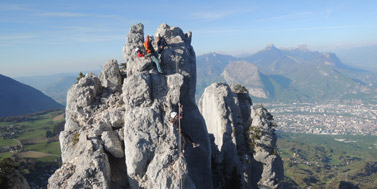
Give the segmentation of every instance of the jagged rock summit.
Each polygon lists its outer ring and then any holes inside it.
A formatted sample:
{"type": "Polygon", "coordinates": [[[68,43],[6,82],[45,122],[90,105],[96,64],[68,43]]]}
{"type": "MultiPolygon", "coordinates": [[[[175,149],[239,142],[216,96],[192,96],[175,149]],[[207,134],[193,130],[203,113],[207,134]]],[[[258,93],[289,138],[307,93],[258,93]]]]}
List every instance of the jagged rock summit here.
{"type": "Polygon", "coordinates": [[[144,28],[142,24],[131,26],[123,51],[127,66],[126,71],[119,71],[117,60],[108,60],[98,77],[93,74],[88,74],[70,89],[67,96],[66,119],[65,129],[60,135],[63,165],[49,179],[49,188],[178,188],[181,181],[184,188],[212,188],[210,160],[210,143],[204,120],[195,104],[196,64],[195,53],[191,44],[191,33],[185,33],[179,28],[162,24],[155,32],[165,39],[168,45],[161,53],[161,65],[165,75],[158,74],[150,58],[137,58],[135,48],[143,49],[144,35],[144,28]],[[177,111],[178,103],[183,105],[185,114],[181,124],[185,129],[201,146],[195,149],[189,144],[184,157],[180,159],[178,147],[178,135],[176,130],[170,122],[170,112],[177,111]],[[177,74],[177,65],[179,69],[177,74]]]}
{"type": "MultiPolygon", "coordinates": [[[[231,90],[226,84],[218,84],[201,98],[201,114],[195,102],[196,74],[196,62],[195,53],[191,44],[191,32],[184,33],[180,28],[161,23],[154,36],[158,34],[165,39],[168,45],[158,57],[161,61],[161,67],[165,74],[158,74],[150,58],[138,58],[135,52],[136,48],[143,49],[144,35],[144,27],[141,23],[130,27],[123,50],[123,55],[126,61],[126,70],[120,70],[117,60],[111,59],[107,61],[98,77],[91,73],[87,74],[69,89],[67,96],[66,117],[65,129],[59,134],[63,165],[49,179],[48,188],[201,188],[205,189],[230,187],[247,188],[258,186],[269,188],[278,188],[281,172],[275,171],[277,156],[272,154],[276,141],[271,128],[271,122],[261,117],[269,114],[263,110],[256,110],[260,115],[251,108],[251,100],[246,89],[235,86],[231,90]],[[178,111],[179,104],[183,105],[184,116],[181,121],[183,130],[201,147],[194,148],[189,141],[184,156],[179,149],[179,134],[171,122],[170,113],[178,111]],[[254,154],[248,145],[250,125],[263,127],[258,140],[252,141],[261,145],[253,150],[262,152],[254,154]],[[213,135],[208,135],[207,126],[213,135]]],[[[156,48],[155,40],[152,45],[156,48]]]]}
{"type": "Polygon", "coordinates": [[[212,156],[213,176],[214,188],[279,188],[284,174],[282,159],[277,155],[276,146],[277,137],[274,132],[274,127],[273,116],[263,107],[258,105],[254,106],[245,87],[240,85],[228,85],[224,83],[214,83],[206,88],[199,102],[199,107],[202,114],[205,119],[208,131],[211,135],[212,156]]]}

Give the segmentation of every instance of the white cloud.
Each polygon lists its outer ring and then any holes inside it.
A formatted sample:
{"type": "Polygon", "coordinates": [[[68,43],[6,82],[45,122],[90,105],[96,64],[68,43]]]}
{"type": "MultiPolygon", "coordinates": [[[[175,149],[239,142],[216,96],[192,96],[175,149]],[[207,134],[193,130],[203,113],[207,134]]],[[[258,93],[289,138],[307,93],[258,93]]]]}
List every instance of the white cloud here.
{"type": "Polygon", "coordinates": [[[314,13],[307,11],[308,12],[303,11],[305,12],[297,12],[289,14],[281,15],[270,17],[263,18],[256,20],[258,22],[273,21],[285,19],[292,19],[301,18],[301,17],[313,14],[314,13]]]}
{"type": "Polygon", "coordinates": [[[36,36],[32,34],[11,34],[3,35],[4,34],[0,35],[0,40],[19,40],[26,39],[35,38],[36,36]]]}
{"type": "Polygon", "coordinates": [[[235,29],[224,29],[221,28],[217,29],[206,29],[194,30],[192,31],[196,34],[219,34],[234,33],[238,33],[242,31],[243,30],[235,29]]]}
{"type": "Polygon", "coordinates": [[[0,10],[3,11],[34,11],[34,9],[32,9],[23,5],[13,4],[0,4],[0,10]]]}
{"type": "Polygon", "coordinates": [[[33,34],[21,33],[19,34],[5,34],[0,35],[0,46],[2,47],[6,47],[20,44],[25,43],[25,41],[39,37],[33,34]]]}
{"type": "Polygon", "coordinates": [[[70,12],[43,12],[35,14],[39,16],[55,17],[76,17],[89,16],[87,15],[78,13],[70,12]]]}
{"type": "Polygon", "coordinates": [[[225,11],[221,10],[213,11],[207,11],[195,12],[191,14],[192,18],[197,19],[203,21],[210,21],[219,19],[230,16],[240,14],[248,13],[254,10],[254,8],[249,8],[245,9],[236,9],[238,10],[232,9],[230,12],[229,10],[225,11]]]}
{"type": "Polygon", "coordinates": [[[336,25],[334,26],[326,26],[310,27],[303,27],[289,28],[284,30],[289,31],[302,31],[319,30],[335,30],[339,29],[352,28],[359,27],[361,26],[351,25],[336,25]]]}
{"type": "Polygon", "coordinates": [[[192,14],[193,18],[198,19],[205,21],[209,21],[219,19],[230,15],[233,13],[230,11],[226,11],[228,12],[197,12],[192,14]]]}
{"type": "Polygon", "coordinates": [[[115,31],[117,30],[109,29],[111,27],[96,27],[78,26],[56,26],[58,27],[53,27],[53,28],[69,32],[91,32],[89,33],[98,32],[110,32],[115,31]]]}

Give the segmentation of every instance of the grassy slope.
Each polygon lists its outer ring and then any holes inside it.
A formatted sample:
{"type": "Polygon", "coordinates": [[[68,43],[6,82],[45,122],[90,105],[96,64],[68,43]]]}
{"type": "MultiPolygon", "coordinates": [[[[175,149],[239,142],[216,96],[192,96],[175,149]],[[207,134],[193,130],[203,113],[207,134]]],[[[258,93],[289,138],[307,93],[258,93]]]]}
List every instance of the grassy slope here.
{"type": "Polygon", "coordinates": [[[10,146],[14,146],[18,144],[15,140],[11,139],[6,139],[0,138],[0,147],[10,146]]]}
{"type": "Polygon", "coordinates": [[[315,188],[333,187],[338,184],[341,180],[350,182],[361,187],[372,187],[377,185],[377,167],[370,168],[370,164],[377,166],[377,146],[373,145],[377,143],[377,136],[339,136],[319,135],[297,134],[291,134],[279,132],[278,147],[280,155],[284,160],[285,175],[287,179],[292,181],[300,187],[306,187],[311,186],[315,188]],[[357,141],[348,143],[336,141],[335,138],[340,139],[344,139],[347,141],[357,141]]]}
{"type": "MultiPolygon", "coordinates": [[[[23,133],[16,138],[17,140],[21,141],[24,145],[24,150],[30,150],[54,154],[60,156],[60,149],[59,142],[52,142],[48,143],[46,137],[46,131],[52,128],[56,123],[64,121],[62,119],[54,121],[53,120],[54,117],[63,113],[65,110],[59,110],[57,111],[49,112],[45,114],[41,115],[39,120],[20,122],[21,123],[0,122],[0,127],[2,126],[15,124],[24,126],[22,129],[23,133]]],[[[17,145],[17,142],[11,139],[0,139],[0,146],[17,145]]],[[[32,117],[35,118],[37,117],[32,117]]]]}
{"type": "MultiPolygon", "coordinates": [[[[0,159],[15,156],[20,152],[20,156],[18,156],[19,170],[26,178],[30,182],[35,184],[31,186],[36,188],[45,187],[45,183],[48,178],[60,165],[60,157],[61,153],[60,149],[60,145],[58,141],[50,142],[46,139],[46,130],[52,130],[55,124],[65,121],[64,120],[64,116],[60,116],[61,119],[54,118],[63,114],[65,110],[56,110],[39,115],[31,116],[27,118],[35,118],[38,120],[30,121],[25,121],[16,123],[8,122],[0,122],[0,127],[8,126],[13,124],[23,126],[21,130],[22,134],[21,134],[15,138],[22,143],[24,148],[23,151],[13,152],[8,152],[0,153],[0,159]]],[[[17,145],[18,143],[12,139],[0,139],[0,147],[17,145]]]]}

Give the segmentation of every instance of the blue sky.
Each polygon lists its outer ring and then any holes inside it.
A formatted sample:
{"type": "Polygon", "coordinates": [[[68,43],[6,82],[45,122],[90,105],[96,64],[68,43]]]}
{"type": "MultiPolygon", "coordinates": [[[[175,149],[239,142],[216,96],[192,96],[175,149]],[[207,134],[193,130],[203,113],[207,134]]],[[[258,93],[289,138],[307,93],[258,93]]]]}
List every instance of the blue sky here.
{"type": "Polygon", "coordinates": [[[44,0],[23,1],[11,0],[0,0],[0,74],[14,77],[26,75],[36,75],[66,72],[76,72],[92,70],[98,70],[109,58],[116,58],[119,62],[123,62],[122,49],[130,26],[140,22],[144,24],[146,34],[153,34],[161,23],[182,28],[184,32],[193,31],[193,45],[197,55],[209,52],[218,52],[235,55],[248,54],[261,50],[268,44],[272,43],[279,48],[288,48],[300,45],[307,45],[309,49],[323,52],[338,49],[377,45],[377,1],[336,0],[312,1],[270,1],[266,0],[254,1],[249,0],[241,1],[185,1],[173,0],[151,1],[133,1],[123,0],[117,1],[73,0],[58,1],[44,0]]]}

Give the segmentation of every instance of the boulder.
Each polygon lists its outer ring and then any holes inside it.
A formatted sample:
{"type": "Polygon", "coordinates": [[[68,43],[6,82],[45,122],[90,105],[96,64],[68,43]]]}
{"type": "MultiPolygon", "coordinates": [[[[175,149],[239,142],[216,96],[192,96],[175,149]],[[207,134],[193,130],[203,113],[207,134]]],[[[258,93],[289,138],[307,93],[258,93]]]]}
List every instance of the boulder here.
{"type": "Polygon", "coordinates": [[[109,89],[111,91],[119,91],[121,88],[122,83],[122,79],[120,73],[119,66],[116,59],[111,59],[107,61],[102,70],[100,74],[99,73],[99,78],[101,82],[102,87],[109,89]]]}
{"type": "Polygon", "coordinates": [[[109,151],[114,157],[119,158],[123,158],[124,156],[123,146],[122,145],[119,138],[118,139],[117,133],[111,130],[112,131],[104,131],[102,134],[101,138],[104,143],[104,146],[105,150],[109,151]]]}

